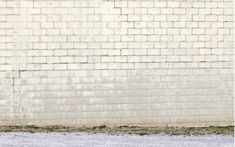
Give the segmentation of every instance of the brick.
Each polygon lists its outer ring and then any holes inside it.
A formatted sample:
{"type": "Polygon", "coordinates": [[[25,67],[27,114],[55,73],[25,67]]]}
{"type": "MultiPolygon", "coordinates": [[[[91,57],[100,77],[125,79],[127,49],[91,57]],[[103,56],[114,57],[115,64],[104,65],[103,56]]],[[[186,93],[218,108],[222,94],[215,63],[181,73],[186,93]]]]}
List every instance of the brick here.
{"type": "Polygon", "coordinates": [[[115,7],[120,8],[118,7],[124,8],[122,7],[127,7],[128,6],[128,2],[126,1],[115,1],[115,7]]]}
{"type": "Polygon", "coordinates": [[[12,65],[1,64],[0,67],[0,71],[7,71],[12,70],[12,65]]]}
{"type": "Polygon", "coordinates": [[[95,64],[95,69],[107,69],[107,64],[103,63],[97,63],[99,64],[95,64]]]}
{"type": "Polygon", "coordinates": [[[54,68],[52,69],[57,70],[66,70],[67,68],[67,64],[54,64],[53,66],[54,68]]]}
{"type": "Polygon", "coordinates": [[[141,18],[140,15],[128,15],[128,21],[140,21],[141,18]]]}
{"type": "Polygon", "coordinates": [[[128,1],[128,7],[132,8],[132,7],[136,8],[137,7],[141,7],[141,3],[136,1],[128,1]]]}
{"type": "Polygon", "coordinates": [[[140,56],[128,56],[128,62],[136,62],[134,63],[139,62],[140,62],[140,56]]]}
{"type": "Polygon", "coordinates": [[[155,7],[158,8],[166,8],[167,6],[167,2],[165,2],[155,1],[154,4],[155,7]]]}
{"type": "Polygon", "coordinates": [[[53,70],[53,64],[41,64],[41,70],[53,70]]]}
{"type": "Polygon", "coordinates": [[[60,3],[62,7],[66,7],[71,8],[69,7],[74,7],[74,2],[72,1],[61,1],[60,3]]]}
{"type": "Polygon", "coordinates": [[[134,9],[126,8],[122,8],[122,9],[121,13],[124,14],[134,14],[134,9]]]}
{"type": "Polygon", "coordinates": [[[216,0],[184,1],[168,0],[170,1],[148,0],[82,0],[38,1],[22,0],[20,1],[0,1],[0,111],[5,113],[0,114],[0,125],[26,125],[30,124],[35,125],[88,125],[92,126],[129,124],[138,125],[180,126],[185,127],[219,125],[225,126],[233,125],[233,81],[234,68],[233,13],[234,9],[231,1],[216,0]]]}
{"type": "Polygon", "coordinates": [[[31,1],[24,0],[20,2],[20,7],[25,8],[32,8],[33,6],[33,2],[31,1]]]}

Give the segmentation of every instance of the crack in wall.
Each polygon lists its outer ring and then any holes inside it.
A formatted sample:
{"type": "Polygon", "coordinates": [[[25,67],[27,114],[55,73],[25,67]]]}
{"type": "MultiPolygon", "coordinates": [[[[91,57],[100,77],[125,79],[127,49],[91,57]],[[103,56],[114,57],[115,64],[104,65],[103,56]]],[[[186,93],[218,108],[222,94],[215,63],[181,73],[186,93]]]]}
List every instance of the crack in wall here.
{"type": "Polygon", "coordinates": [[[13,83],[13,105],[14,117],[13,124],[16,125],[20,125],[21,113],[21,108],[22,110],[21,105],[21,80],[20,73],[21,71],[19,70],[15,70],[17,71],[13,71],[13,77],[12,75],[13,83]]]}
{"type": "MultiPolygon", "coordinates": [[[[16,44],[14,45],[13,43],[14,48],[12,51],[13,60],[12,63],[12,70],[13,88],[13,107],[14,117],[13,124],[16,125],[21,125],[21,112],[22,108],[21,103],[21,71],[22,65],[21,60],[22,59],[18,58],[22,56],[19,54],[18,50],[22,50],[22,43],[20,37],[21,39],[21,34],[19,33],[14,35],[17,36],[15,42],[16,44]]],[[[19,29],[23,28],[22,25],[22,19],[20,19],[17,26],[13,26],[12,30],[13,29],[19,29]]],[[[22,17],[21,8],[21,0],[19,0],[18,9],[19,10],[16,15],[17,15],[20,17],[22,17]]]]}

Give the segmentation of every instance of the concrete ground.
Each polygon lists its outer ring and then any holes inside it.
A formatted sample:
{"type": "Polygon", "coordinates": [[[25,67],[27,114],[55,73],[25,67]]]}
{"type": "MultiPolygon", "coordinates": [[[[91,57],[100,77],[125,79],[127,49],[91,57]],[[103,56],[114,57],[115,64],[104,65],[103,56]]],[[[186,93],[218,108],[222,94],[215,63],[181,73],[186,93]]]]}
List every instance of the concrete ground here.
{"type": "Polygon", "coordinates": [[[83,133],[54,133],[56,132],[48,133],[16,133],[13,132],[9,133],[0,133],[0,147],[234,147],[234,137],[231,135],[214,135],[192,136],[177,136],[155,135],[148,135],[144,136],[136,135],[113,135],[98,133],[99,134],[83,133]]]}

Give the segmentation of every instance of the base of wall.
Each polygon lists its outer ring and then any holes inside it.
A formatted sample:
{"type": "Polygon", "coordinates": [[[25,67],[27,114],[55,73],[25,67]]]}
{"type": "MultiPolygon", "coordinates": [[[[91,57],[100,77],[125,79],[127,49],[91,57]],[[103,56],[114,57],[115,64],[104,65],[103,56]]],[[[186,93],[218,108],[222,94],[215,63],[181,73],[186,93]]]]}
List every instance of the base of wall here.
{"type": "Polygon", "coordinates": [[[43,120],[39,121],[33,120],[30,121],[24,120],[20,121],[16,121],[12,122],[6,121],[0,121],[0,126],[29,126],[33,125],[41,127],[50,126],[57,126],[76,127],[82,127],[87,126],[85,127],[103,126],[103,125],[112,127],[119,126],[131,126],[150,127],[202,127],[219,126],[223,127],[224,126],[234,126],[234,122],[233,121],[227,122],[223,121],[213,122],[197,122],[191,123],[193,122],[169,123],[161,123],[141,122],[132,122],[132,123],[127,121],[125,122],[118,122],[120,123],[113,121],[83,121],[79,121],[59,120],[43,120]]]}
{"type": "Polygon", "coordinates": [[[89,127],[85,126],[81,127],[75,127],[55,126],[47,126],[41,127],[33,125],[29,126],[12,126],[0,127],[0,132],[81,132],[96,133],[100,133],[121,134],[129,134],[148,135],[155,134],[176,135],[194,135],[217,134],[230,135],[234,135],[234,126],[220,126],[200,127],[161,127],[157,126],[153,127],[133,126],[126,125],[118,126],[108,126],[104,125],[98,126],[89,127]]]}

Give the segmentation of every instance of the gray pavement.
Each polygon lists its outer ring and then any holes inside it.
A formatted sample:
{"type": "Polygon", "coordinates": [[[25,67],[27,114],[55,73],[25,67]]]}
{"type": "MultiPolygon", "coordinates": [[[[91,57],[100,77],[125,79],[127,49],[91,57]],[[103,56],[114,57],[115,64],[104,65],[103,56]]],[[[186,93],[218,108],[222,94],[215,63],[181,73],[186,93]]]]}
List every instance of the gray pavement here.
{"type": "Polygon", "coordinates": [[[78,133],[0,133],[0,147],[234,147],[234,137],[232,136],[215,135],[193,136],[177,136],[155,135],[142,136],[136,135],[118,135],[100,134],[78,133]]]}

